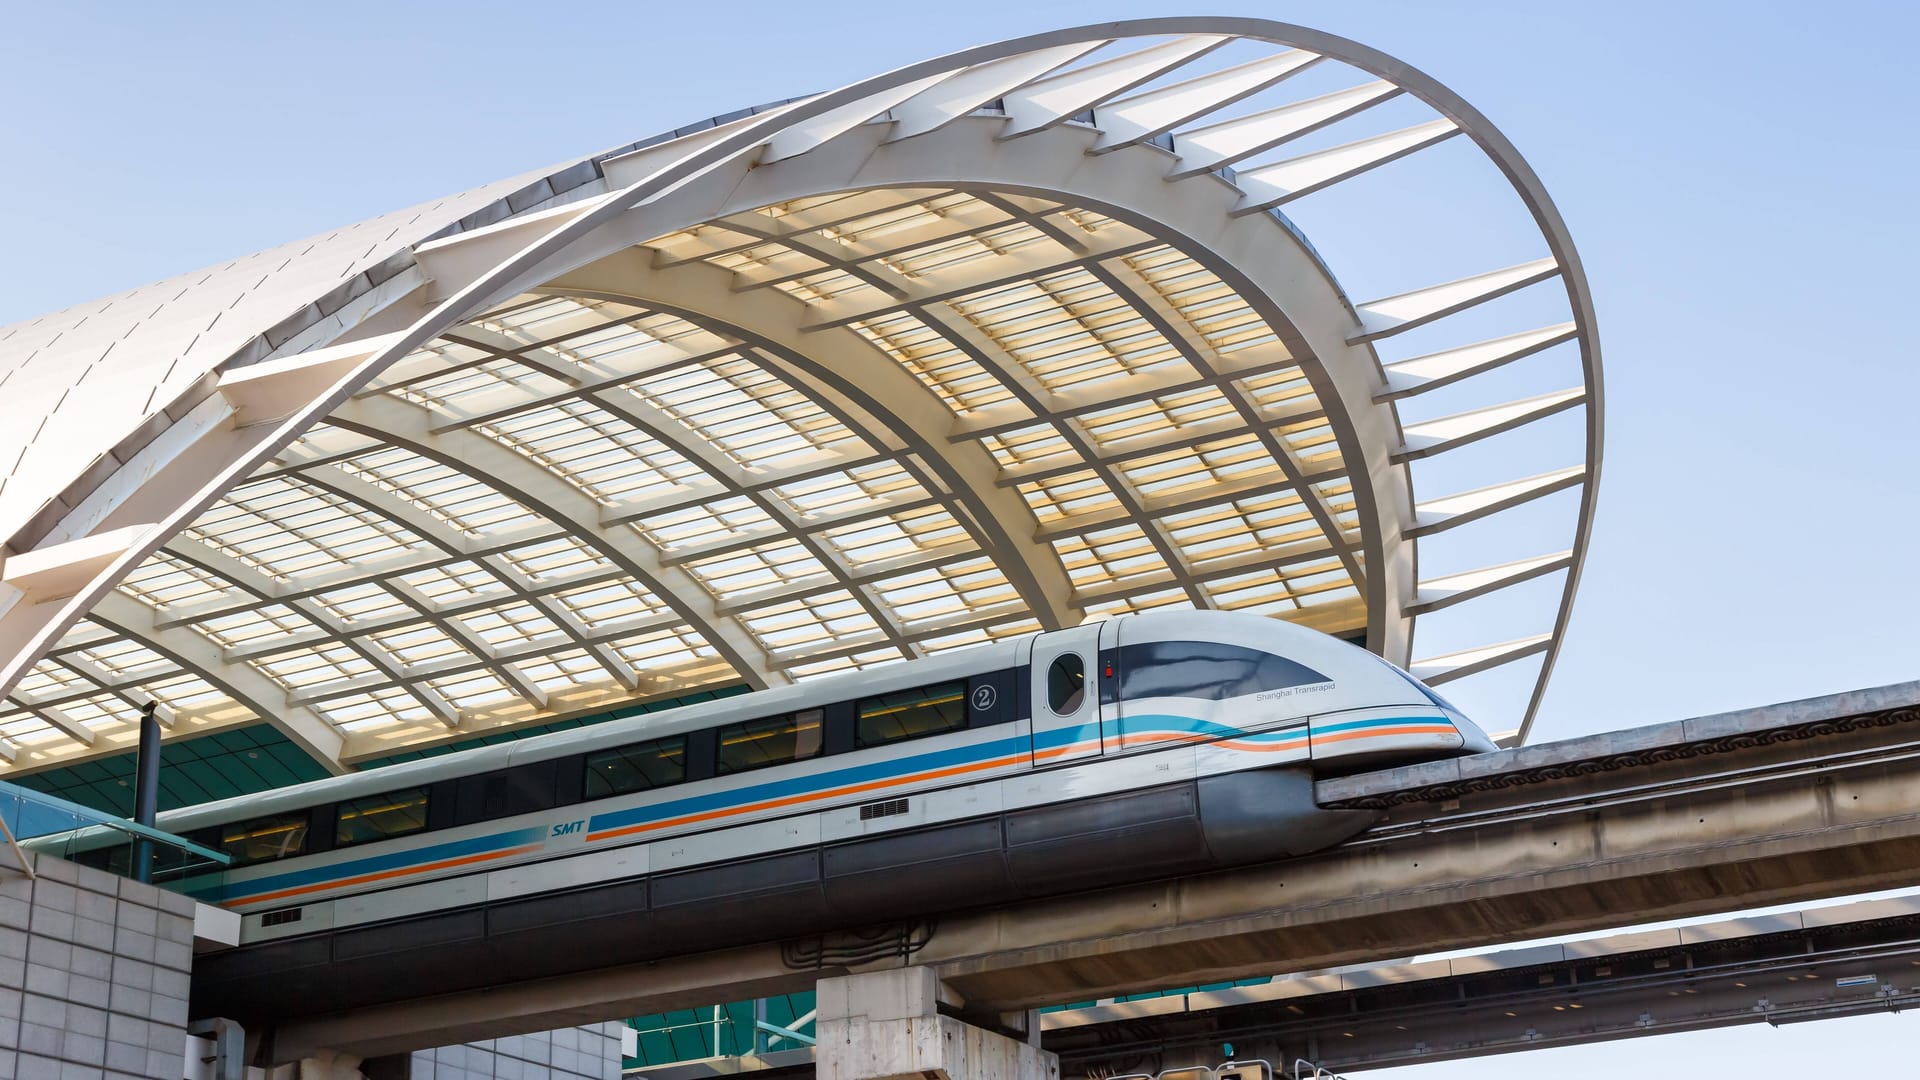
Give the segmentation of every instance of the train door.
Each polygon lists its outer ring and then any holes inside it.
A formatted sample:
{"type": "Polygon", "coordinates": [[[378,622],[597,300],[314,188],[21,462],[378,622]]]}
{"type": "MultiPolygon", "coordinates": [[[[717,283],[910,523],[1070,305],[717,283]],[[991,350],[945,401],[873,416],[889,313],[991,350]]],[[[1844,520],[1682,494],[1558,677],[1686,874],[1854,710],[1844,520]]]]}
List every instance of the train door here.
{"type": "Polygon", "coordinates": [[[1032,721],[1032,756],[1035,765],[1045,765],[1076,758],[1100,756],[1102,749],[1097,672],[1100,635],[1105,622],[1038,635],[1033,641],[1029,669],[1029,693],[1032,721]]]}

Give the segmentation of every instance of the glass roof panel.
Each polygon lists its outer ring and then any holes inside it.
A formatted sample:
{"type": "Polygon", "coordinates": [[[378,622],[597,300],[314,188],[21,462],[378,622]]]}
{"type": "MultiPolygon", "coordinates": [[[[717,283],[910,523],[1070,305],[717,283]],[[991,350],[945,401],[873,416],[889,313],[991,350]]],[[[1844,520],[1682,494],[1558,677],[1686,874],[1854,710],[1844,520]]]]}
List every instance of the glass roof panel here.
{"type": "Polygon", "coordinates": [[[1056,539],[1051,543],[1075,588],[1083,591],[1097,587],[1104,591],[1118,585],[1136,585],[1143,581],[1165,581],[1172,573],[1139,523],[1127,524],[1056,539]]]}
{"type": "Polygon", "coordinates": [[[929,553],[976,549],[977,545],[968,531],[944,507],[927,508],[824,531],[821,538],[852,569],[929,553]]]}
{"type": "Polygon", "coordinates": [[[637,582],[622,577],[558,593],[554,598],[568,613],[586,629],[596,633],[655,620],[668,615],[671,611],[664,602],[637,582]]]}
{"type": "Polygon", "coordinates": [[[755,468],[776,460],[797,468],[839,449],[865,450],[864,443],[814,399],[746,357],[725,357],[628,384],[624,390],[664,414],[743,468],[755,468]]]}
{"type": "MultiPolygon", "coordinates": [[[[1246,426],[1249,412],[1303,464],[1328,512],[1357,537],[1358,517],[1332,428],[1308,380],[1270,327],[1217,276],[1126,222],[1033,196],[911,189],[844,193],[783,203],[648,242],[656,271],[694,260],[730,271],[737,289],[774,288],[814,308],[857,315],[845,324],[880,362],[899,366],[954,420],[911,457],[894,434],[806,382],[805,367],[767,360],[740,334],[626,301],[526,293],[452,330],[398,362],[366,392],[419,415],[440,449],[432,457],[367,425],[317,425],[121,586],[146,605],[187,613],[177,626],[268,679],[370,758],[462,731],[529,724],[623,700],[762,678],[775,683],[991,641],[1040,629],[1032,604],[980,531],[989,491],[948,491],[952,463],[927,460],[963,443],[998,471],[990,491],[1027,558],[1056,558],[1073,591],[1063,602],[1088,617],[1196,602],[1365,626],[1360,595],[1261,436],[1246,426]],[[501,446],[595,510],[548,521],[539,489],[526,501],[474,470],[457,447],[470,438],[501,446]],[[888,308],[913,291],[941,300],[888,308]],[[736,671],[726,654],[764,671],[736,671]]],[[[118,633],[95,627],[93,646],[70,634],[64,662],[42,664],[14,696],[58,700],[76,723],[125,724],[125,701],[102,682],[160,686],[196,716],[246,715],[210,683],[118,633]]],[[[61,737],[22,709],[21,738],[61,737]]]]}
{"type": "Polygon", "coordinates": [[[715,598],[741,606],[750,606],[772,593],[791,591],[794,586],[830,585],[836,578],[797,539],[783,538],[776,541],[708,559],[690,562],[686,568],[715,598]]]}
{"type": "Polygon", "coordinates": [[[649,499],[686,491],[703,478],[702,470],[686,457],[598,405],[574,398],[481,426],[482,432],[538,463],[602,504],[649,499]]]}
{"type": "Polygon", "coordinates": [[[1086,269],[1076,268],[955,300],[950,304],[1043,388],[1058,392],[1135,373],[1162,372],[1193,373],[1182,354],[1126,301],[1086,269]]]}
{"type": "Polygon", "coordinates": [[[1014,401],[1014,392],[969,353],[910,313],[897,312],[852,323],[852,328],[935,392],[955,414],[964,414],[1014,401]]]}
{"type": "Polygon", "coordinates": [[[776,663],[786,668],[828,649],[841,650],[853,645],[871,645],[887,640],[887,633],[848,589],[835,589],[745,612],[741,619],[751,633],[774,655],[776,663]]]}
{"type": "Polygon", "coordinates": [[[663,553],[677,555],[689,550],[699,551],[723,543],[732,544],[780,535],[783,527],[752,497],[742,495],[705,502],[681,509],[646,515],[633,524],[633,528],[663,553]]]}
{"type": "Polygon", "coordinates": [[[771,486],[768,494],[786,507],[792,517],[804,524],[809,519],[846,516],[883,510],[929,497],[924,488],[898,461],[889,459],[850,467],[771,486]]]}

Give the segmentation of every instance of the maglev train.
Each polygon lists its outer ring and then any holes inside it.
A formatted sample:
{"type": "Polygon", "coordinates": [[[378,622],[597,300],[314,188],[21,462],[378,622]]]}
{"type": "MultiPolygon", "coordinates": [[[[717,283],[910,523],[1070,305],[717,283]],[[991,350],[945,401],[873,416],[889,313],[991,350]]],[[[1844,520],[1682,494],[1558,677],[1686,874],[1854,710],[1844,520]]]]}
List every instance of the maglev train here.
{"type": "Polygon", "coordinates": [[[1287,623],[1252,615],[1178,610],[1128,615],[1077,627],[170,812],[159,825],[230,854],[233,866],[174,886],[243,914],[240,947],[196,958],[194,1014],[254,1020],[324,1012],[726,947],[929,919],[941,913],[1303,855],[1345,841],[1375,820],[1370,813],[1317,807],[1314,777],[1495,749],[1462,713],[1408,675],[1357,646],[1287,623]]]}

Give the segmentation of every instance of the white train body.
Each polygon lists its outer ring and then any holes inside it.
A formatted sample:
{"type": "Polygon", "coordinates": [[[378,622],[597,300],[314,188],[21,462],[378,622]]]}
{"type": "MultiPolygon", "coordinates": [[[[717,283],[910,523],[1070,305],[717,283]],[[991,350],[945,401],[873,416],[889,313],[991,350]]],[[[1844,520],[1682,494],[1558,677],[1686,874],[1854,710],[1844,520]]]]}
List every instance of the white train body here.
{"type": "Polygon", "coordinates": [[[1367,815],[1322,810],[1311,802],[1314,775],[1494,749],[1480,729],[1407,675],[1353,645],[1267,618],[1208,612],[1138,614],[930,658],[454,754],[170,813],[160,827],[240,852],[250,863],[182,884],[188,892],[243,912],[242,948],[204,959],[195,981],[223,1016],[298,994],[321,994],[342,1007],[397,994],[441,991],[589,966],[930,915],[938,911],[1302,854],[1341,841],[1367,825],[1367,815]],[[422,947],[436,949],[435,971],[465,974],[365,992],[363,972],[422,947]],[[355,835],[404,809],[410,814],[405,835],[355,835]],[[583,927],[596,943],[589,956],[562,956],[583,927]]]}

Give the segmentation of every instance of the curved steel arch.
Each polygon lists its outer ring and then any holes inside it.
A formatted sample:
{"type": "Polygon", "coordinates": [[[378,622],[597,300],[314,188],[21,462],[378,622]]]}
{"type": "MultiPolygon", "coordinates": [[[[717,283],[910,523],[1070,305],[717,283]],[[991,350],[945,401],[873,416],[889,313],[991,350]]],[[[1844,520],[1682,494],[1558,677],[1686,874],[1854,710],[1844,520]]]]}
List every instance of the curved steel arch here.
{"type": "MultiPolygon", "coordinates": [[[[1535,716],[1565,628],[1591,529],[1600,461],[1602,394],[1591,298],[1565,225],[1533,172],[1503,136],[1478,112],[1419,70],[1346,39],[1296,26],[1235,18],[1177,18],[1094,25],[1032,36],[925,61],[689,139],[686,151],[669,159],[670,142],[640,154],[655,153],[663,163],[599,200],[555,208],[552,229],[535,220],[508,223],[513,238],[535,236],[495,261],[398,332],[345,354],[323,372],[324,381],[278,422],[238,430],[202,447],[222,465],[211,480],[155,523],[116,521],[111,511],[90,510],[97,537],[110,526],[126,524],[130,531],[85,552],[47,550],[44,562],[76,564],[86,579],[70,596],[44,598],[34,592],[34,573],[6,574],[33,601],[0,614],[0,687],[10,689],[55,640],[134,568],[233,486],[354,395],[381,371],[480,311],[541,285],[579,263],[581,241],[620,221],[633,228],[633,214],[682,194],[716,171],[751,166],[757,154],[763,175],[952,80],[1019,57],[1079,56],[1095,43],[1165,34],[1214,35],[1311,50],[1387,80],[1440,113],[1477,144],[1513,186],[1544,238],[1573,312],[1583,373],[1586,444],[1581,498],[1560,602],[1518,736],[1523,740],[1535,716]]],[[[1451,599],[1389,598],[1385,561],[1370,547],[1366,570],[1371,611],[1441,607],[1451,599]]],[[[1343,344],[1372,354],[1366,307],[1345,304],[1356,329],[1343,344]]],[[[1349,430],[1336,433],[1356,461],[1386,450],[1349,430]]],[[[962,108],[937,123],[900,137],[924,138],[972,111],[962,108]]],[[[1405,526],[1418,529],[1408,480],[1405,526]]],[[[1026,84],[1056,68],[1033,63],[1026,84]]],[[[1366,529],[1362,540],[1377,545],[1379,530],[1366,529]]],[[[1483,658],[1455,665],[1460,671],[1485,662],[1483,658]]],[[[1374,379],[1385,382],[1375,356],[1374,379]]],[[[1223,278],[1236,268],[1222,264],[1223,278]]]]}

